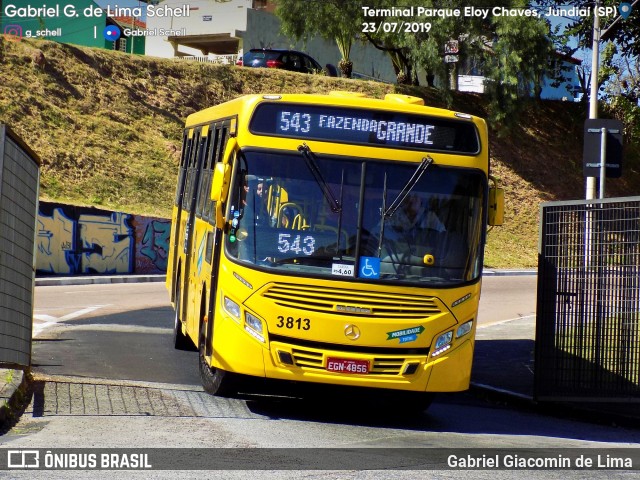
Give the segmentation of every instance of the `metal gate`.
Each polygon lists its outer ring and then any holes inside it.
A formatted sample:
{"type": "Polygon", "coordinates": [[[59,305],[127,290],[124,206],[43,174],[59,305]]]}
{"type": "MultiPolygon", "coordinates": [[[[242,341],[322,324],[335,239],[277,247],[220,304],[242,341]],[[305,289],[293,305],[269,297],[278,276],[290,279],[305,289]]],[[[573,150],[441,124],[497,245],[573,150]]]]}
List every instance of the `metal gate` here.
{"type": "Polygon", "coordinates": [[[541,207],[541,225],[539,252],[534,395],[539,400],[556,400],[610,402],[640,402],[640,196],[614,199],[543,203],[541,207]]]}

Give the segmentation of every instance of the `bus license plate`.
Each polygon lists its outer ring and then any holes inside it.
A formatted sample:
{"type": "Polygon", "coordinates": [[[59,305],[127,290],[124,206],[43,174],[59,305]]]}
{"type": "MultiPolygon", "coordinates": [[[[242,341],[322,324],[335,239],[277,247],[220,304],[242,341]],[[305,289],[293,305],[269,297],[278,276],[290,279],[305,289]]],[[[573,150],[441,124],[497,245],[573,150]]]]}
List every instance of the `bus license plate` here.
{"type": "Polygon", "coordinates": [[[365,360],[345,359],[328,357],[326,367],[327,371],[352,374],[367,374],[369,371],[369,362],[365,360]]]}

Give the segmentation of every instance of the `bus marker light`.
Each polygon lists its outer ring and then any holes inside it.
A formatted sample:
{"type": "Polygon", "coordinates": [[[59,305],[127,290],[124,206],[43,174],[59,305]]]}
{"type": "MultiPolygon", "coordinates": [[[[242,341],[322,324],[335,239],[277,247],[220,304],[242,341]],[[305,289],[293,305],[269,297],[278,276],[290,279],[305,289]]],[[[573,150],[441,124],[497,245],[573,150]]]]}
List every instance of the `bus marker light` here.
{"type": "Polygon", "coordinates": [[[432,357],[438,356],[446,351],[452,347],[450,346],[452,345],[448,344],[446,346],[433,352],[432,357]]]}
{"type": "Polygon", "coordinates": [[[228,313],[237,320],[240,320],[240,308],[238,304],[232,300],[225,296],[224,299],[224,308],[227,312],[228,313]]]}
{"type": "Polygon", "coordinates": [[[263,328],[263,324],[261,320],[248,312],[245,312],[245,330],[249,333],[263,342],[264,342],[263,328]]]}
{"type": "Polygon", "coordinates": [[[471,331],[473,323],[473,319],[459,326],[456,331],[456,338],[459,338],[465,335],[471,331]]]}
{"type": "Polygon", "coordinates": [[[426,254],[423,258],[423,263],[428,266],[432,266],[435,264],[435,260],[434,256],[430,254],[426,254]]]}

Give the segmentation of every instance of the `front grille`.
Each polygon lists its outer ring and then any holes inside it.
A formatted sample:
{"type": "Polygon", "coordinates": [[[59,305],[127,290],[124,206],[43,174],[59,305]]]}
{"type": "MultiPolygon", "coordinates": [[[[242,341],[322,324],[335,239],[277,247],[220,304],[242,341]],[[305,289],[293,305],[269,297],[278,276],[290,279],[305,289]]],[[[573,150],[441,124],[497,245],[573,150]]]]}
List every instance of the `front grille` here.
{"type": "MultiPolygon", "coordinates": [[[[319,370],[325,370],[325,364],[323,355],[321,352],[297,348],[293,348],[292,353],[294,364],[298,367],[319,370]]],[[[374,358],[368,375],[400,375],[402,367],[407,358],[397,357],[391,358],[374,358]]]]}
{"type": "Polygon", "coordinates": [[[420,348],[406,349],[395,347],[372,347],[349,345],[338,345],[319,342],[304,341],[281,336],[271,336],[271,350],[290,352],[295,366],[310,371],[326,371],[325,365],[327,357],[350,358],[368,358],[370,365],[369,375],[390,375],[395,376],[403,374],[403,367],[409,363],[414,364],[425,361],[429,353],[429,348],[420,348]]]}
{"type": "Polygon", "coordinates": [[[310,286],[278,283],[270,286],[262,295],[280,306],[310,311],[346,315],[356,315],[362,317],[411,318],[427,318],[442,312],[434,297],[425,297],[421,296],[386,292],[368,292],[357,290],[338,288],[310,286]]]}

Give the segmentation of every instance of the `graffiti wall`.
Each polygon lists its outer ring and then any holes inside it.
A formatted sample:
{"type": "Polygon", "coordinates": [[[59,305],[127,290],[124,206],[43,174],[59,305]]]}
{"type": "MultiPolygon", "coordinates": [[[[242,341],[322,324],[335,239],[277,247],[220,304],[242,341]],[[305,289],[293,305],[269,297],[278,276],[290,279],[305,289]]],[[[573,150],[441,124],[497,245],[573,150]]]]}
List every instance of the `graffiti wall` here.
{"type": "Polygon", "coordinates": [[[170,220],[109,211],[88,207],[80,207],[48,202],[40,202],[38,216],[36,240],[36,267],[38,275],[120,274],[166,274],[168,245],[170,232],[170,220]]]}

